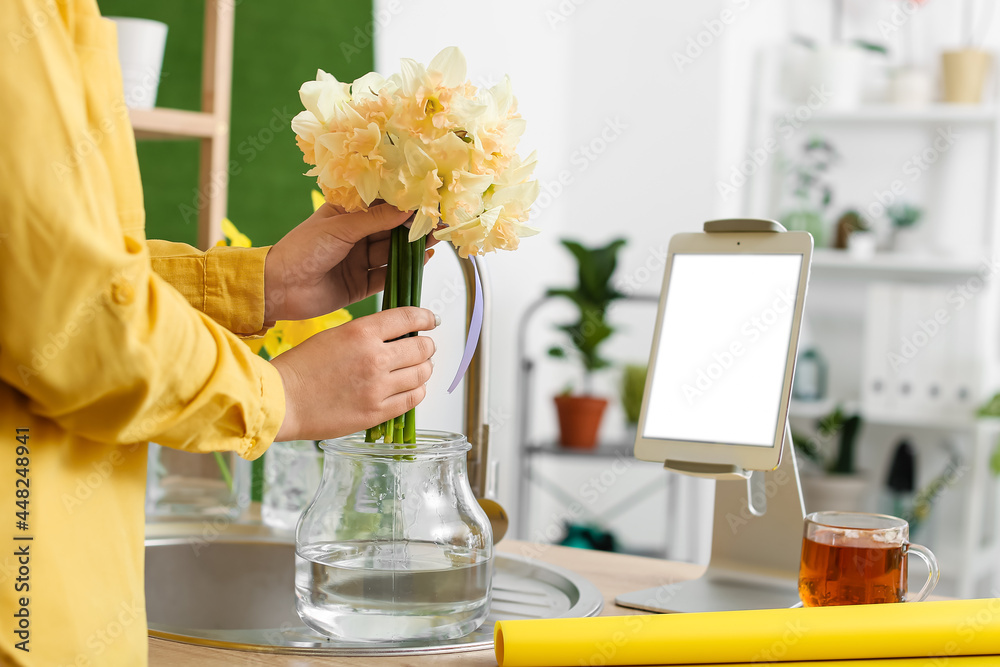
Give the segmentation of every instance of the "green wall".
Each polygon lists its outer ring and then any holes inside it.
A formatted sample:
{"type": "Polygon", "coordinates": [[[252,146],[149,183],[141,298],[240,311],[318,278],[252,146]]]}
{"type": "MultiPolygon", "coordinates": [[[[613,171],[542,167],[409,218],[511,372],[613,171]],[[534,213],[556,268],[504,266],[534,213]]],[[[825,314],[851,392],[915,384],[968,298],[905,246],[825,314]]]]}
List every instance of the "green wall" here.
{"type": "MultiPolygon", "coordinates": [[[[301,175],[306,169],[288,122],[302,108],[296,92],[303,81],[313,78],[319,67],[348,82],[373,69],[373,48],[364,31],[372,26],[372,0],[230,0],[236,3],[230,156],[236,165],[230,176],[228,211],[230,219],[258,245],[272,244],[311,213],[310,191],[314,180],[301,175]]],[[[148,237],[196,243],[196,215],[190,211],[197,206],[198,143],[193,141],[143,141],[138,146],[146,204],[148,237]]],[[[199,109],[204,0],[176,0],[138,3],[133,0],[97,0],[105,16],[135,16],[167,22],[169,31],[157,106],[199,109]]]]}

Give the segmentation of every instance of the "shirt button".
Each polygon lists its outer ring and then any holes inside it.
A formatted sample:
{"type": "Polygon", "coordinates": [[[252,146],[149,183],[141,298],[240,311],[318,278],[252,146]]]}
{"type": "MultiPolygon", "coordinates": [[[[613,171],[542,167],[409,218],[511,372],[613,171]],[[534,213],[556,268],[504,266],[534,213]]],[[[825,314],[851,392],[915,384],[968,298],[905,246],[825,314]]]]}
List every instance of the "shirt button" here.
{"type": "Polygon", "coordinates": [[[126,280],[116,280],[112,285],[111,292],[112,300],[119,305],[128,305],[133,302],[135,296],[133,287],[126,280]]]}
{"type": "Polygon", "coordinates": [[[256,438],[250,438],[249,443],[252,446],[250,447],[256,446],[257,442],[256,438]]]}

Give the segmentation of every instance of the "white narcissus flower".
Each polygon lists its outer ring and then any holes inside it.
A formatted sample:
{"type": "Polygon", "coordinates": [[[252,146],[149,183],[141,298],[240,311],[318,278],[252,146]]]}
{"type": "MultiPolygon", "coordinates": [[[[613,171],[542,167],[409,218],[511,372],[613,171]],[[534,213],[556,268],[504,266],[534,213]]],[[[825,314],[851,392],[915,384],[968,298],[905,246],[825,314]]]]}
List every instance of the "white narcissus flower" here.
{"type": "Polygon", "coordinates": [[[435,56],[427,66],[410,59],[401,60],[399,73],[386,77],[372,71],[348,85],[319,69],[316,81],[304,83],[299,94],[306,109],[293,119],[292,126],[305,161],[313,167],[306,174],[316,177],[325,199],[350,211],[363,210],[379,198],[402,210],[416,211],[408,236],[412,241],[430,233],[455,244],[462,256],[518,247],[518,239],[538,232],[527,224],[530,207],[538,193],[538,182],[529,180],[536,161],[534,154],[522,162],[515,151],[526,126],[519,114],[508,77],[490,89],[480,91],[467,80],[466,61],[460,50],[450,46],[435,56]]]}

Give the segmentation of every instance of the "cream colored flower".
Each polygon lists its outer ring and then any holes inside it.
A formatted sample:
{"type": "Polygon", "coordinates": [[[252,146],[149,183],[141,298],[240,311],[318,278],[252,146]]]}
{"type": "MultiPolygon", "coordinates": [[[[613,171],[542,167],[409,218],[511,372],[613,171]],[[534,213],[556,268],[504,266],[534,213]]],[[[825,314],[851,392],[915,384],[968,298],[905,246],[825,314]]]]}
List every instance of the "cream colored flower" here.
{"type": "Polygon", "coordinates": [[[365,209],[378,198],[402,210],[416,212],[409,234],[410,241],[430,233],[455,244],[462,256],[517,247],[518,239],[538,232],[527,225],[528,213],[538,191],[537,182],[528,180],[535,165],[534,155],[522,163],[515,150],[526,125],[520,117],[508,77],[488,90],[479,90],[467,80],[466,59],[455,46],[441,50],[426,66],[412,59],[402,59],[399,73],[386,77],[372,71],[348,85],[319,69],[316,80],[302,85],[300,96],[306,109],[291,122],[305,161],[313,167],[306,174],[315,177],[325,199],[350,211],[365,209]]]}

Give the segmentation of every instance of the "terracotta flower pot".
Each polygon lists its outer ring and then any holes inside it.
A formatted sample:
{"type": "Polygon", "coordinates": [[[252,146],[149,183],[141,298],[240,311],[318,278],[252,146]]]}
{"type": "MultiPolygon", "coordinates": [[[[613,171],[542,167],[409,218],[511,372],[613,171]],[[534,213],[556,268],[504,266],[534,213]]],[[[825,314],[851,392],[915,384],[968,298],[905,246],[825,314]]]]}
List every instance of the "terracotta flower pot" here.
{"type": "Polygon", "coordinates": [[[560,444],[567,447],[589,449],[596,447],[598,431],[608,400],[589,396],[580,396],[562,395],[554,398],[557,410],[560,428],[560,444]]]}
{"type": "Polygon", "coordinates": [[[944,93],[944,101],[949,103],[970,104],[980,104],[983,90],[990,61],[990,53],[983,51],[971,49],[963,50],[946,52],[942,54],[942,65],[944,93]]]}

